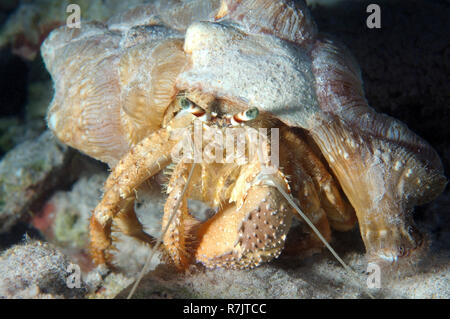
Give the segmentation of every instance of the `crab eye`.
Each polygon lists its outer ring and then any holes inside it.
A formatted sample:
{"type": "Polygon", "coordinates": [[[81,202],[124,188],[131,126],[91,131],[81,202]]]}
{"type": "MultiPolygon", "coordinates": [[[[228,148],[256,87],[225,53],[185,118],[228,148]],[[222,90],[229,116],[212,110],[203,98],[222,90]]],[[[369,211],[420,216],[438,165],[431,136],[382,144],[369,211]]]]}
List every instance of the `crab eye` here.
{"type": "Polygon", "coordinates": [[[204,119],[203,117],[205,116],[206,112],[204,109],[197,105],[196,104],[185,97],[180,97],[179,103],[181,107],[181,111],[184,112],[188,112],[202,120],[206,120],[206,116],[204,119]]]}
{"type": "Polygon", "coordinates": [[[250,109],[236,114],[232,117],[231,122],[232,125],[236,125],[240,124],[244,122],[250,121],[256,119],[256,118],[259,114],[259,112],[257,108],[252,108],[250,109]]]}
{"type": "Polygon", "coordinates": [[[180,100],[180,104],[182,108],[182,109],[186,110],[192,107],[193,105],[193,103],[191,101],[184,97],[183,96],[180,100]]]}
{"type": "Polygon", "coordinates": [[[256,118],[259,114],[259,112],[257,108],[255,107],[250,109],[245,112],[245,116],[246,116],[248,120],[252,120],[256,119],[256,118]]]}

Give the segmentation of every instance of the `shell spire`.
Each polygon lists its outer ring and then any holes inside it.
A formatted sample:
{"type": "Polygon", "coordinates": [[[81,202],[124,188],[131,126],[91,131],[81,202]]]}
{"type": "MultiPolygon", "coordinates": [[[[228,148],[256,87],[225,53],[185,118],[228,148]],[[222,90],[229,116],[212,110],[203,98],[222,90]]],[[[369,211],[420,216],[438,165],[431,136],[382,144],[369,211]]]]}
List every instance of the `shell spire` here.
{"type": "Polygon", "coordinates": [[[216,15],[216,20],[230,20],[243,26],[248,33],[272,34],[282,39],[300,44],[311,41],[316,37],[317,31],[316,25],[304,1],[284,1],[262,0],[223,0],[221,6],[216,15]]]}

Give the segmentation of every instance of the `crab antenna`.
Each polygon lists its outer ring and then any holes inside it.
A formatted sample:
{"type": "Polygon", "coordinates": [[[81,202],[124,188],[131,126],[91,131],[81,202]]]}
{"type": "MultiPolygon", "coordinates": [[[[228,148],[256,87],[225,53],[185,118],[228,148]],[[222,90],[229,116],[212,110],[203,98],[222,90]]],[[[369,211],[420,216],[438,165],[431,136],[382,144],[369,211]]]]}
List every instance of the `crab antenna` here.
{"type": "MultiPolygon", "coordinates": [[[[266,185],[276,187],[278,191],[282,194],[289,203],[314,232],[327,248],[343,267],[350,276],[359,286],[360,282],[356,279],[359,275],[342,260],[334,249],[330,245],[320,232],[309,219],[294,202],[292,197],[284,191],[284,189],[279,185],[271,180],[260,176],[259,178],[263,181],[266,185]]],[[[370,298],[375,299],[375,297],[365,288],[367,294],[370,298]]]]}
{"type": "Polygon", "coordinates": [[[170,217],[166,226],[163,231],[158,238],[156,244],[152,249],[144,265],[127,298],[127,299],[131,299],[135,292],[139,284],[144,276],[149,265],[155,253],[158,249],[162,242],[162,238],[164,237],[173,221],[174,218],[183,198],[192,177],[196,163],[192,163],[192,166],[189,174],[181,194],[176,203],[175,208],[170,217]]]}

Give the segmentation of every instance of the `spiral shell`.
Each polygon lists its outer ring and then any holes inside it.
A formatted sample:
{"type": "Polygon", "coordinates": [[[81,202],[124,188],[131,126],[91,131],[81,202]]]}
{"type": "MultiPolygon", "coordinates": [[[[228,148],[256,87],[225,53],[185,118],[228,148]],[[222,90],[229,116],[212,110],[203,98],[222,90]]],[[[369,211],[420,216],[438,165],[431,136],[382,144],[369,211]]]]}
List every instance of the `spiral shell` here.
{"type": "Polygon", "coordinates": [[[129,31],[125,37],[118,33],[110,31],[103,25],[86,23],[81,32],[63,28],[51,34],[42,47],[42,53],[45,60],[52,62],[47,64],[55,82],[55,95],[49,109],[48,116],[49,126],[63,142],[113,166],[121,156],[125,154],[130,147],[149,133],[160,127],[165,110],[176,94],[174,83],[176,77],[186,62],[182,47],[182,41],[177,33],[163,27],[136,27],[129,31]],[[147,72],[141,72],[143,67],[147,72]]]}

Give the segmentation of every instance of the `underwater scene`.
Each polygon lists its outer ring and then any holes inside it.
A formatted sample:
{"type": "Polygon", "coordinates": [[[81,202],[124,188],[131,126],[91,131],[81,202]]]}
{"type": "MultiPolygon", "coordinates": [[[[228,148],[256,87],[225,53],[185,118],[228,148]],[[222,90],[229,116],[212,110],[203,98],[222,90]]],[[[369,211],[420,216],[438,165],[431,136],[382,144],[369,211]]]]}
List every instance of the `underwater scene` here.
{"type": "MultiPolygon", "coordinates": [[[[0,299],[371,299],[450,299],[450,191],[447,185],[450,168],[450,3],[444,0],[279,0],[1,0],[0,5],[0,299]]],[[[216,310],[190,305],[183,313],[214,315],[216,310]]]]}

